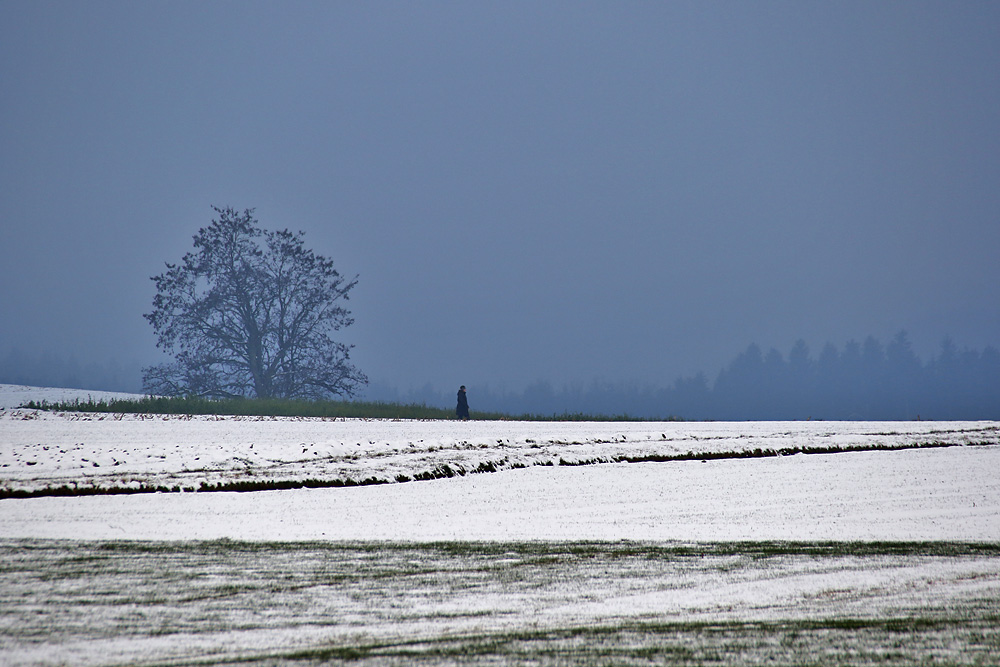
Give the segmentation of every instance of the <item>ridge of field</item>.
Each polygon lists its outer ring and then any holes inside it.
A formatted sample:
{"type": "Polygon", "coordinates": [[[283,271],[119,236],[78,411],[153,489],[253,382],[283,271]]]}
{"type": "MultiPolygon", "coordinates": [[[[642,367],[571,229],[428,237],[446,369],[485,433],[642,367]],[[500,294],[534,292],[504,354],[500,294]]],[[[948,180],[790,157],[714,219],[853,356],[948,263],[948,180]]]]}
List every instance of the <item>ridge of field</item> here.
{"type": "Polygon", "coordinates": [[[1000,444],[1000,422],[559,422],[335,419],[323,418],[113,414],[16,409],[0,411],[0,497],[155,491],[254,490],[405,482],[542,466],[759,457],[889,449],[1000,444]]]}
{"type": "Polygon", "coordinates": [[[154,493],[81,497],[6,498],[0,501],[0,534],[11,538],[128,540],[373,541],[442,541],[621,540],[694,542],[780,540],[837,541],[1000,541],[1000,446],[958,446],[946,448],[914,449],[740,459],[576,466],[544,466],[402,484],[235,493],[154,493]]]}

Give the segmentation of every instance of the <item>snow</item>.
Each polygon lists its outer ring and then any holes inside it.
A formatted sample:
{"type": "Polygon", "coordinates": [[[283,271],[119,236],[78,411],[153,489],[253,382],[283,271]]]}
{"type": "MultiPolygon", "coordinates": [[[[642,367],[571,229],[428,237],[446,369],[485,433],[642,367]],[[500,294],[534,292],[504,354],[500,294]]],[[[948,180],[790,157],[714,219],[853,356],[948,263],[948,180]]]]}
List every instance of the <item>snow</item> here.
{"type": "Polygon", "coordinates": [[[691,663],[721,662],[704,629],[654,628],[672,622],[779,621],[773,628],[710,628],[708,635],[752,642],[724,655],[724,664],[761,664],[775,658],[775,644],[797,645],[796,653],[778,652],[779,664],[811,664],[817,653],[833,649],[830,664],[860,664],[849,656],[889,654],[888,664],[923,664],[931,651],[946,664],[983,664],[997,637],[994,612],[1000,580],[1000,558],[978,555],[865,554],[863,550],[819,557],[807,553],[775,554],[749,544],[740,552],[708,546],[686,553],[631,543],[465,545],[341,543],[177,543],[33,542],[6,548],[0,540],[0,617],[6,625],[0,639],[3,664],[214,664],[303,662],[303,652],[345,647],[363,655],[379,647],[398,659],[382,661],[377,653],[361,664],[599,664],[637,664],[626,659],[635,647],[655,648],[683,643],[704,649],[705,658],[691,663]],[[836,623],[812,631],[795,621],[835,619],[914,619],[918,631],[894,630],[874,637],[869,629],[837,631],[836,623]],[[583,627],[605,629],[589,640],[573,631],[583,627]],[[534,659],[555,651],[564,659],[557,662],[534,659]],[[464,662],[463,644],[475,649],[464,662]],[[512,637],[526,636],[527,646],[512,637]]]}
{"type": "MultiPolygon", "coordinates": [[[[769,631],[741,664],[757,664],[775,656],[767,641],[804,642],[785,662],[801,662],[824,650],[834,655],[898,655],[897,635],[904,638],[913,661],[983,657],[984,647],[964,634],[966,627],[995,641],[991,615],[1000,591],[1000,558],[968,551],[959,556],[852,552],[827,557],[766,555],[767,542],[1000,542],[1000,422],[761,422],[723,423],[477,422],[108,415],[0,409],[0,488],[44,491],[64,485],[107,488],[158,486],[183,488],[245,480],[385,480],[379,485],[249,492],[172,492],[0,500],[0,618],[6,619],[0,642],[5,664],[131,664],[155,661],[245,660],[341,646],[433,651],[494,634],[552,629],[554,639],[538,640],[540,650],[579,651],[661,646],[664,637],[632,630],[598,647],[559,638],[564,628],[682,620],[779,620],[830,618],[959,618],[958,625],[891,635],[799,629],[769,631]],[[686,544],[700,545],[697,558],[654,554],[686,544]],[[453,477],[397,483],[448,466],[453,477]],[[746,542],[746,550],[723,554],[712,544],[746,542]],[[589,463],[624,459],[662,459],[635,463],[589,463]],[[826,453],[766,455],[808,449],[826,453]],[[487,463],[497,472],[473,473],[487,463]]],[[[38,400],[38,392],[0,387],[0,397],[16,394],[38,400]]],[[[517,647],[501,642],[496,657],[502,661],[517,647]]],[[[692,632],[681,638],[695,643],[716,635],[692,632]]]]}
{"type": "Polygon", "coordinates": [[[991,446],[890,452],[867,452],[758,459],[534,468],[449,479],[378,486],[237,493],[178,493],[15,500],[0,500],[0,535],[23,538],[182,540],[186,539],[435,541],[442,540],[619,540],[658,541],[803,540],[1000,541],[1000,448],[991,446]]]}
{"type": "Polygon", "coordinates": [[[92,400],[96,402],[123,399],[143,398],[141,394],[93,390],[86,390],[67,388],[54,388],[4,384],[0,384],[0,409],[19,407],[31,401],[53,403],[71,402],[75,400],[86,401],[92,400]]]}
{"type": "Polygon", "coordinates": [[[61,487],[193,489],[232,482],[383,481],[384,485],[239,493],[148,493],[124,496],[11,498],[0,501],[0,534],[11,537],[110,539],[388,540],[851,540],[1000,540],[1000,426],[999,422],[738,422],[734,423],[446,421],[122,415],[8,409],[0,412],[0,489],[38,491],[61,487]],[[949,447],[716,459],[712,455],[862,448],[901,448],[930,444],[949,447]],[[441,477],[445,468],[453,477],[400,483],[396,480],[441,477]],[[660,462],[599,463],[655,459],[660,462]]]}

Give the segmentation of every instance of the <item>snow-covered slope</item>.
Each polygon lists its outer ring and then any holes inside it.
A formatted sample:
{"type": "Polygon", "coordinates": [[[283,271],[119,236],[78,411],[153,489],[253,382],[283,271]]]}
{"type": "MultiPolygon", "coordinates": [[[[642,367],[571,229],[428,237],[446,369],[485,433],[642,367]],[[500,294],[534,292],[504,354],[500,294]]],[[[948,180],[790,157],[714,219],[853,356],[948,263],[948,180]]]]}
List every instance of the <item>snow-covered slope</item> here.
{"type": "Polygon", "coordinates": [[[533,540],[741,541],[745,540],[830,541],[1000,541],[1000,447],[987,446],[726,460],[533,468],[405,484],[242,493],[172,493],[79,497],[50,497],[0,500],[0,535],[13,538],[181,540],[228,539],[272,541],[508,541],[533,540]]]}
{"type": "Polygon", "coordinates": [[[61,487],[201,489],[205,487],[307,482],[320,484],[407,481],[540,466],[590,463],[656,461],[799,452],[904,447],[933,444],[1000,444],[1000,422],[761,422],[719,423],[451,421],[388,420],[101,414],[14,409],[0,412],[0,490],[37,491],[61,487]]]}
{"type": "Polygon", "coordinates": [[[71,402],[76,400],[85,401],[104,401],[118,399],[141,398],[142,395],[129,393],[63,388],[54,388],[4,384],[0,384],[0,409],[12,408],[24,405],[32,401],[37,403],[41,402],[54,403],[71,402]]]}
{"type": "Polygon", "coordinates": [[[721,423],[442,421],[123,415],[0,409],[0,490],[51,493],[62,487],[113,490],[165,489],[184,491],[213,487],[349,484],[378,481],[379,485],[241,493],[146,493],[126,496],[11,498],[0,500],[0,536],[19,537],[170,539],[497,540],[591,539],[686,540],[778,539],[789,540],[1000,540],[1000,422],[755,422],[721,423]]]}

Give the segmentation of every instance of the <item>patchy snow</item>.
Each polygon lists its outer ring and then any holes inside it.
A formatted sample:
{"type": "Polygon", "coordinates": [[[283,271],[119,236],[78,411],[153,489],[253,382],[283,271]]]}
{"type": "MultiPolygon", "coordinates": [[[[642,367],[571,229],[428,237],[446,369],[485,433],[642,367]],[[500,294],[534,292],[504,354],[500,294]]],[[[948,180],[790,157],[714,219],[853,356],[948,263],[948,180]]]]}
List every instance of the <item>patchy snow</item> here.
{"type": "Polygon", "coordinates": [[[439,544],[330,543],[0,541],[0,654],[4,665],[264,664],[333,662],[338,655],[357,659],[356,664],[651,664],[680,645],[697,651],[684,664],[811,664],[822,654],[825,664],[987,664],[998,637],[994,614],[1000,588],[1000,559],[960,545],[910,545],[900,553],[885,545],[796,546],[792,545],[653,545],[632,543],[489,543],[439,544]],[[711,627],[670,627],[710,622],[711,627]],[[768,626],[740,627],[747,621],[768,626]]]}

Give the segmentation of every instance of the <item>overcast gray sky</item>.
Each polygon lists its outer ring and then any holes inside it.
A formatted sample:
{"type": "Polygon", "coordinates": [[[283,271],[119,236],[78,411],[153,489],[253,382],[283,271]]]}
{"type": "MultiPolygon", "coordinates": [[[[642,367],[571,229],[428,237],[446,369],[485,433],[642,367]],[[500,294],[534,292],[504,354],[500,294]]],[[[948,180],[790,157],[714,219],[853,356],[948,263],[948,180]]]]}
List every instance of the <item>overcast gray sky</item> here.
{"type": "Polygon", "coordinates": [[[993,2],[290,2],[59,2],[4,0],[0,7],[0,350],[55,351],[87,360],[143,364],[161,361],[146,320],[154,291],[150,277],[191,249],[192,236],[212,219],[211,205],[255,208],[263,227],[304,230],[308,245],[361,279],[352,297],[354,362],[373,379],[405,387],[486,383],[518,390],[531,381],[635,380],[666,385],[682,374],[715,373],[751,342],[786,352],[801,337],[813,347],[907,330],[921,356],[932,355],[945,334],[970,347],[1000,346],[1000,8],[993,2]]]}

